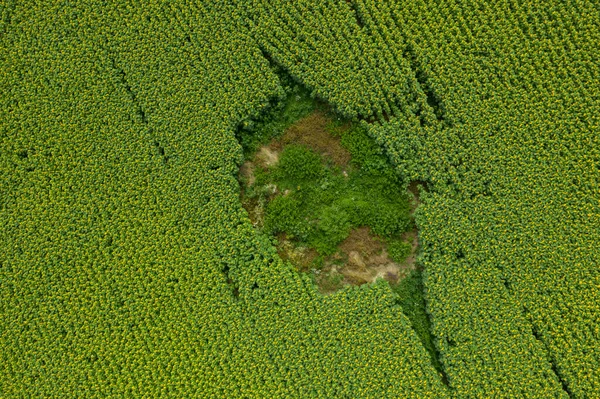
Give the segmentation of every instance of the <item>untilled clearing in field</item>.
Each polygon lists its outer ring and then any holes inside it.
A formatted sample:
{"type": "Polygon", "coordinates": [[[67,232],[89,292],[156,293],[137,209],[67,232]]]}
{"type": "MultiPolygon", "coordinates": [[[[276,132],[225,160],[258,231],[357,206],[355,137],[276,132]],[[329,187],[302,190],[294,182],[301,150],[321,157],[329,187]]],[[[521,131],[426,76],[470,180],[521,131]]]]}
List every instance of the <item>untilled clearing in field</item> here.
{"type": "MultiPolygon", "coordinates": [[[[322,294],[330,294],[348,285],[360,285],[374,282],[377,278],[382,278],[395,285],[415,269],[418,246],[418,234],[414,225],[412,229],[402,234],[402,240],[411,244],[410,253],[403,262],[394,262],[388,253],[386,241],[374,234],[369,227],[360,227],[352,229],[348,237],[339,244],[337,252],[329,256],[320,256],[315,249],[296,242],[283,233],[277,235],[277,249],[281,258],[293,264],[299,272],[312,273],[319,290],[322,294]]],[[[304,145],[321,156],[325,164],[340,168],[345,177],[353,167],[350,152],[341,145],[341,136],[350,126],[334,124],[330,117],[321,111],[317,110],[286,129],[281,136],[260,147],[252,157],[243,164],[240,170],[240,179],[245,186],[242,190],[242,201],[254,226],[258,228],[262,227],[266,204],[278,195],[287,195],[274,185],[265,186],[262,200],[257,198],[245,199],[243,193],[256,182],[257,169],[268,170],[276,166],[281,153],[287,145],[294,144],[304,145]]],[[[411,215],[419,204],[418,181],[408,185],[411,196],[411,215]]]]}

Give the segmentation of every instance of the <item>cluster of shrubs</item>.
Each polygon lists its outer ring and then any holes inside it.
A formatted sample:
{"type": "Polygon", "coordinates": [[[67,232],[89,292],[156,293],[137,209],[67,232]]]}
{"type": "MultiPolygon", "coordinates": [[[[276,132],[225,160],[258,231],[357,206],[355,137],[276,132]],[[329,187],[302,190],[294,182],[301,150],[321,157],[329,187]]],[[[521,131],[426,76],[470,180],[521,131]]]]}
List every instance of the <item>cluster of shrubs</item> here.
{"type": "Polygon", "coordinates": [[[353,156],[347,172],[338,167],[327,166],[321,156],[306,146],[294,144],[285,147],[276,166],[260,174],[259,184],[277,186],[279,194],[268,203],[265,213],[264,230],[270,234],[286,233],[287,237],[314,248],[322,255],[331,255],[337,251],[337,245],[345,239],[354,227],[369,226],[374,233],[390,240],[394,258],[401,261],[410,253],[410,244],[400,241],[400,235],[411,226],[410,210],[408,197],[399,193],[406,192],[402,181],[362,128],[357,125],[342,134],[341,142],[353,156]]]}

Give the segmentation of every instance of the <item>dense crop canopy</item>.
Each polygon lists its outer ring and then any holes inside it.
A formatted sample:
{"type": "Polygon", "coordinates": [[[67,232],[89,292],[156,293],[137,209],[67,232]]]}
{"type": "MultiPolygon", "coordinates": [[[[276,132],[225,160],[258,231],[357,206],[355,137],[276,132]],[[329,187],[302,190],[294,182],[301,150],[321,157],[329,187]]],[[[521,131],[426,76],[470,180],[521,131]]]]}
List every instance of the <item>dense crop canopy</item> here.
{"type": "Polygon", "coordinates": [[[236,174],[243,153],[233,134],[241,120],[255,116],[273,98],[281,97],[281,86],[252,38],[244,33],[233,9],[202,4],[81,1],[57,5],[12,3],[1,9],[0,42],[0,187],[0,393],[3,398],[32,397],[222,397],[226,398],[351,397],[446,397],[447,391],[387,284],[347,290],[330,297],[322,297],[311,283],[279,259],[271,244],[257,237],[239,201],[236,174]]]}
{"type": "Polygon", "coordinates": [[[600,11],[594,1],[321,0],[125,1],[84,0],[67,2],[4,1],[0,11],[0,397],[46,397],[398,398],[600,397],[600,118],[600,11]],[[271,243],[256,234],[240,203],[235,175],[243,157],[234,130],[283,95],[283,88],[268,63],[277,64],[346,117],[360,119],[407,180],[422,180],[429,187],[417,212],[428,313],[447,387],[386,282],[346,289],[327,297],[319,295],[312,283],[279,258],[271,243]]]}

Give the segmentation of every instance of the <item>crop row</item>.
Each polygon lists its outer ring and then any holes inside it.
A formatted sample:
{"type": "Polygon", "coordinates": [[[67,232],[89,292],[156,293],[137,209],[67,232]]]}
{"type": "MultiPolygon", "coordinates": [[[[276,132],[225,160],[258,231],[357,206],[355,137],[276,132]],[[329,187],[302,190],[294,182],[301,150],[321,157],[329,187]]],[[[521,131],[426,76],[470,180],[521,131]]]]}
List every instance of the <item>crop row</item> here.
{"type": "Polygon", "coordinates": [[[598,149],[598,68],[594,66],[598,51],[598,11],[588,2],[471,2],[439,2],[389,3],[355,0],[355,7],[369,16],[374,30],[400,32],[412,55],[414,68],[425,77],[431,94],[440,104],[442,120],[436,128],[422,127],[410,116],[372,127],[372,132],[404,173],[414,179],[427,180],[434,188],[417,217],[424,249],[428,304],[449,384],[460,395],[486,396],[494,390],[499,396],[524,395],[536,397],[541,386],[548,390],[543,396],[595,397],[600,386],[598,324],[600,320],[598,259],[599,222],[598,149]]]}

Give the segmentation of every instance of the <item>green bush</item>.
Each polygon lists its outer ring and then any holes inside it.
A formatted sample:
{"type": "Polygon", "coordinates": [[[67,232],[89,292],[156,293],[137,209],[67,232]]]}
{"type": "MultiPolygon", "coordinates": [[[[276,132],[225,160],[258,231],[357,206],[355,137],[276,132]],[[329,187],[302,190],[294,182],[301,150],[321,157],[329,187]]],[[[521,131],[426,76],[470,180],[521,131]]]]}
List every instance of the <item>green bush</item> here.
{"type": "Polygon", "coordinates": [[[290,196],[278,196],[271,201],[267,206],[264,225],[265,231],[271,234],[276,234],[284,232],[291,238],[297,238],[301,240],[306,240],[310,233],[310,226],[304,218],[301,208],[301,203],[290,196]]]}
{"type": "Polygon", "coordinates": [[[296,145],[289,145],[283,151],[280,156],[279,162],[274,172],[275,179],[285,186],[289,186],[293,182],[305,182],[308,180],[316,180],[324,176],[325,170],[321,160],[320,156],[304,146],[296,145]]]}
{"type": "Polygon", "coordinates": [[[369,225],[375,234],[385,237],[390,237],[405,232],[410,224],[410,218],[408,213],[402,204],[392,203],[385,201],[373,201],[372,205],[373,210],[370,214],[372,218],[369,222],[369,225]]]}
{"type": "Polygon", "coordinates": [[[401,263],[405,261],[410,254],[412,249],[412,245],[407,242],[399,240],[390,240],[388,244],[388,253],[390,257],[394,262],[401,263]]]}
{"type": "Polygon", "coordinates": [[[361,126],[356,126],[344,133],[341,139],[341,143],[351,154],[353,163],[359,166],[363,166],[370,163],[376,163],[380,161],[381,153],[380,149],[368,135],[366,131],[361,126]]]}
{"type": "Polygon", "coordinates": [[[365,226],[370,225],[370,221],[373,220],[373,213],[374,211],[372,203],[370,202],[361,195],[357,193],[350,193],[349,195],[345,196],[338,201],[339,206],[346,211],[353,226],[365,226]]]}
{"type": "Polygon", "coordinates": [[[342,208],[336,205],[324,208],[320,211],[317,231],[313,239],[311,244],[316,248],[318,252],[324,255],[332,255],[336,250],[336,246],[347,237],[352,227],[348,213],[342,208]]]}

